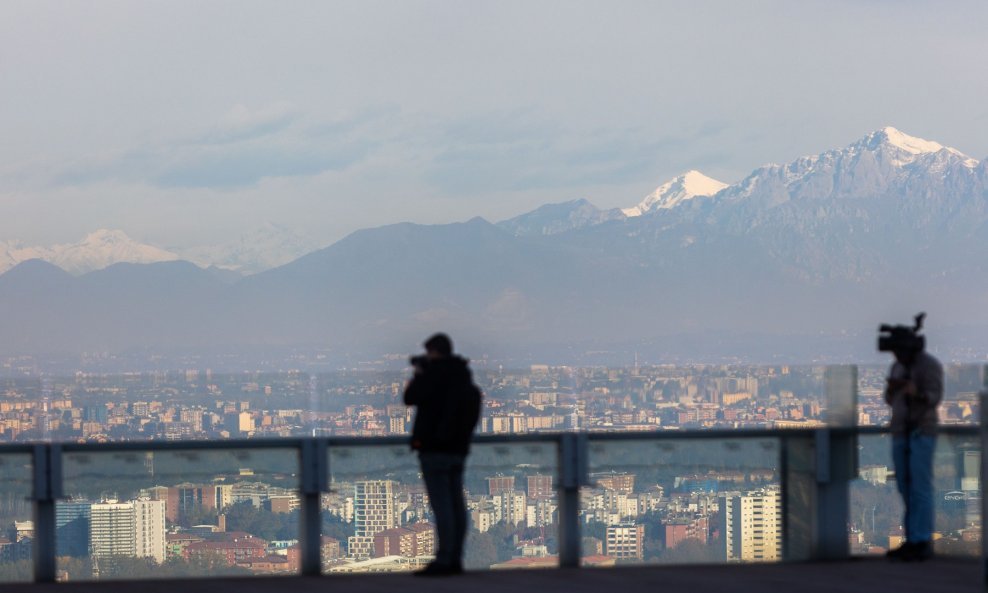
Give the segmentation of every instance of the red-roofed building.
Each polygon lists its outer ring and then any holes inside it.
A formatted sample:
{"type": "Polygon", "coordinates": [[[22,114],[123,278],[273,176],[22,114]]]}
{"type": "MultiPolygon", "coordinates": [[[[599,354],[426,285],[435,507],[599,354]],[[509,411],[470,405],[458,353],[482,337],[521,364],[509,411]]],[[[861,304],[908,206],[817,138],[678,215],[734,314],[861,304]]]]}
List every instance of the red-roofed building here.
{"type": "Polygon", "coordinates": [[[166,533],[166,559],[177,558],[188,559],[188,551],[187,549],[190,544],[205,541],[201,537],[185,532],[181,533],[166,533]]]}
{"type": "Polygon", "coordinates": [[[223,534],[225,538],[188,544],[186,548],[188,559],[218,557],[223,558],[228,565],[233,565],[266,557],[266,542],[254,536],[241,532],[223,534]]]}
{"type": "Polygon", "coordinates": [[[708,516],[701,516],[677,518],[668,520],[664,525],[665,545],[666,549],[674,549],[681,543],[687,539],[695,539],[705,544],[708,542],[709,524],[708,516]]]}
{"type": "Polygon", "coordinates": [[[411,557],[426,556],[434,554],[435,546],[435,533],[433,524],[423,522],[408,526],[384,530],[374,536],[374,557],[395,556],[411,557]]]}
{"type": "Polygon", "coordinates": [[[287,573],[298,572],[297,565],[293,567],[290,557],[278,555],[267,555],[262,557],[249,559],[237,562],[236,565],[247,569],[255,573],[262,573],[266,574],[277,573],[287,573]]]}

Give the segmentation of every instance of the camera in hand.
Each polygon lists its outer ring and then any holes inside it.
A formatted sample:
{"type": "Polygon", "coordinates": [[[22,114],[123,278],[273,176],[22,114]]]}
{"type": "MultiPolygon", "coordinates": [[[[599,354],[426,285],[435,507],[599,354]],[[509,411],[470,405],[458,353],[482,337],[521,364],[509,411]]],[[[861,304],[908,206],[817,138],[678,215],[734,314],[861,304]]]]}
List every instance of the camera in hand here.
{"type": "Polygon", "coordinates": [[[878,350],[884,352],[922,351],[925,347],[925,337],[919,333],[922,329],[925,313],[921,313],[915,316],[913,326],[895,325],[882,324],[879,329],[878,350]]]}
{"type": "Polygon", "coordinates": [[[428,363],[428,359],[427,355],[414,355],[409,358],[410,365],[417,368],[425,368],[428,363]]]}

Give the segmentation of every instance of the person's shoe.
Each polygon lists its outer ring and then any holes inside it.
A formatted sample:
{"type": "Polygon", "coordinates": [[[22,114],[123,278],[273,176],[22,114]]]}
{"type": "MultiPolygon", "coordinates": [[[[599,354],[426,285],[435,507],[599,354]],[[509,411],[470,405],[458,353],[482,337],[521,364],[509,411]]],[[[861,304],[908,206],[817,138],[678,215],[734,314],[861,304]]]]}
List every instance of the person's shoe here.
{"type": "Polygon", "coordinates": [[[909,551],[903,558],[906,562],[921,562],[932,558],[934,553],[932,544],[928,541],[924,542],[918,542],[911,545],[909,551]]]}
{"type": "Polygon", "coordinates": [[[447,564],[440,564],[435,562],[431,562],[424,568],[413,573],[413,576],[422,577],[431,577],[450,576],[464,573],[463,572],[462,565],[458,564],[449,565],[447,564]]]}
{"type": "Polygon", "coordinates": [[[912,553],[913,544],[909,542],[905,542],[897,548],[889,550],[886,554],[886,558],[893,560],[906,560],[912,553]]]}

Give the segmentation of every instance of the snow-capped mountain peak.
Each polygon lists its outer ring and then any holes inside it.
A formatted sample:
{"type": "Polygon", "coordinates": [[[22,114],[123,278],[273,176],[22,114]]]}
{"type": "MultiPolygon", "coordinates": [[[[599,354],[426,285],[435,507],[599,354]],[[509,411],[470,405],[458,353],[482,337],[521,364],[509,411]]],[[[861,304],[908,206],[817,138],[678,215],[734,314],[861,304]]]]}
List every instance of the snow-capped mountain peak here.
{"type": "Polygon", "coordinates": [[[916,154],[940,151],[944,147],[939,143],[911,136],[906,134],[891,126],[887,126],[874,133],[876,137],[882,137],[886,143],[911,153],[916,154]]]}
{"type": "Polygon", "coordinates": [[[627,217],[636,217],[653,210],[673,208],[686,201],[698,197],[711,196],[725,188],[727,184],[711,178],[696,170],[691,170],[676,177],[662,185],[646,197],[636,206],[621,210],[627,217]]]}
{"type": "Polygon", "coordinates": [[[891,126],[887,126],[866,135],[848,146],[796,159],[786,164],[770,164],[759,168],[746,178],[719,195],[725,200],[734,201],[760,195],[757,206],[770,208],[794,199],[857,198],[894,193],[923,194],[929,196],[956,194],[960,187],[974,187],[977,183],[979,161],[941,143],[911,136],[891,126]]]}
{"type": "Polygon", "coordinates": [[[259,228],[242,235],[238,238],[224,243],[198,246],[176,250],[185,259],[203,267],[213,266],[243,274],[252,274],[285,264],[321,247],[315,240],[299,232],[275,223],[267,222],[259,228]]]}
{"type": "Polygon", "coordinates": [[[937,142],[911,136],[891,126],[886,126],[870,134],[857,144],[873,151],[884,149],[894,153],[894,164],[901,167],[913,163],[919,157],[944,151],[960,159],[961,163],[970,168],[977,166],[978,161],[954,148],[945,146],[937,142]]]}
{"type": "Polygon", "coordinates": [[[152,263],[177,260],[178,256],[171,252],[133,240],[124,231],[101,229],[89,234],[79,242],[47,246],[27,247],[16,241],[0,242],[0,274],[24,261],[35,259],[41,259],[77,275],[104,268],[110,265],[121,262],[136,263],[152,263]]]}
{"type": "Polygon", "coordinates": [[[143,264],[178,260],[178,256],[171,252],[133,240],[121,230],[100,229],[89,234],[79,243],[56,245],[50,248],[51,254],[46,259],[52,263],[73,274],[81,274],[106,267],[115,263],[126,262],[143,264]]]}

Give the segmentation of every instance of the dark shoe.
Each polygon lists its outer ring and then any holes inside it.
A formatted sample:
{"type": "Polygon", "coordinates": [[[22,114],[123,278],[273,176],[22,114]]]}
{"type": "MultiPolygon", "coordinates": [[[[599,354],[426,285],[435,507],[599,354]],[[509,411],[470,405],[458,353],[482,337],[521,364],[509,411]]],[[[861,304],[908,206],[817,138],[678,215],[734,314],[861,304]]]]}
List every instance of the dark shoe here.
{"type": "Polygon", "coordinates": [[[933,547],[931,542],[918,542],[911,545],[908,553],[902,558],[908,562],[921,562],[929,559],[933,557],[933,547]]]}
{"type": "Polygon", "coordinates": [[[899,547],[894,549],[890,549],[886,554],[886,558],[891,559],[889,560],[905,561],[912,553],[913,544],[906,542],[899,547]]]}
{"type": "Polygon", "coordinates": [[[458,564],[451,565],[443,564],[439,564],[435,562],[432,562],[424,568],[413,573],[413,576],[422,577],[431,577],[450,576],[464,573],[463,572],[462,565],[458,564]]]}

